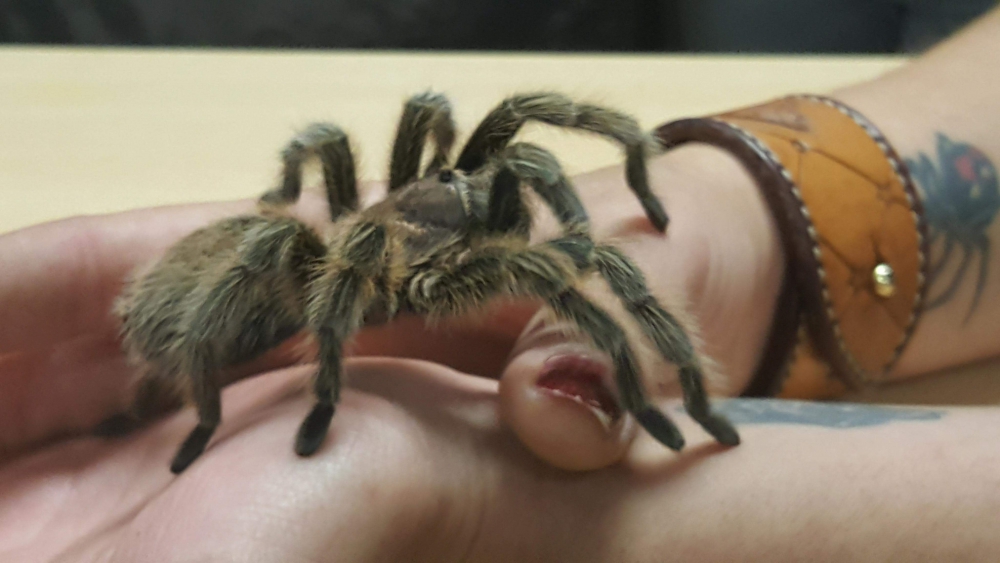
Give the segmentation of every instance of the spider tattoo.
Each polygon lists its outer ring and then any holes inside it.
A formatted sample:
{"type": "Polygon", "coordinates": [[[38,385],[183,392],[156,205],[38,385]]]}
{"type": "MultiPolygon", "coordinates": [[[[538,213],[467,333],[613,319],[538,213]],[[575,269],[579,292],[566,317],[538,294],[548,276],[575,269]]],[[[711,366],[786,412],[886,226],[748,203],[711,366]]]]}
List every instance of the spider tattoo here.
{"type": "Polygon", "coordinates": [[[993,164],[983,152],[969,144],[952,140],[938,132],[936,139],[938,167],[924,152],[916,159],[907,159],[907,166],[924,190],[925,212],[930,229],[929,247],[937,247],[940,240],[944,247],[929,264],[927,284],[933,288],[944,284],[943,271],[953,262],[953,251],[957,245],[963,254],[946,286],[926,303],[925,308],[929,310],[945,304],[954,297],[974,257],[979,255],[975,291],[964,320],[966,323],[975,311],[986,285],[991,245],[986,233],[1000,211],[1000,179],[993,164]]]}
{"type": "Polygon", "coordinates": [[[220,389],[238,378],[229,368],[265,352],[305,328],[317,338],[320,364],[312,386],[316,403],[299,428],[294,448],[301,457],[313,454],[323,444],[341,391],[342,347],[362,326],[384,323],[401,311],[436,318],[471,313],[497,298],[538,298],[557,315],[575,326],[613,361],[620,402],[656,440],[677,451],[685,442],[676,425],[647,401],[636,357],[619,323],[580,294],[577,283],[593,274],[601,275],[662,356],[678,366],[687,412],[721,443],[736,446],[740,438],[731,423],[710,410],[698,357],[680,324],[650,295],[641,272],[620,250],[591,240],[587,214],[555,157],[540,146],[510,141],[525,122],[533,121],[594,132],[624,146],[627,181],[653,224],[663,232],[668,218],[647,184],[646,156],[659,145],[632,118],[612,109],[576,102],[555,92],[514,95],[491,110],[469,138],[453,167],[449,163],[456,132],[448,100],[438,93],[413,95],[404,106],[392,151],[387,198],[365,209],[359,209],[354,160],[347,135],[334,124],[313,124],[294,138],[282,152],[283,168],[280,184],[260,197],[258,213],[226,219],[187,235],[153,265],[134,273],[116,304],[126,351],[140,372],[130,413],[117,416],[137,422],[192,401],[200,419],[174,457],[170,470],[179,474],[203,452],[220,420],[220,389]],[[286,212],[300,198],[303,161],[316,156],[321,162],[332,227],[326,239],[286,212]],[[562,235],[542,243],[529,243],[532,214],[520,186],[531,187],[561,223],[562,235]],[[426,166],[421,165],[428,142],[432,153],[426,166]]]}

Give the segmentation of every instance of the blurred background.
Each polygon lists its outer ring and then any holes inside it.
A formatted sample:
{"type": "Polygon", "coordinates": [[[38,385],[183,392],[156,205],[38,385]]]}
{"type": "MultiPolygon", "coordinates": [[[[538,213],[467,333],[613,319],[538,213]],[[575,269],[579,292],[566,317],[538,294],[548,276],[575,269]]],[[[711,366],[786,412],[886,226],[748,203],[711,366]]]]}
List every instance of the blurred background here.
{"type": "MultiPolygon", "coordinates": [[[[352,133],[363,178],[383,178],[399,108],[407,95],[431,88],[451,96],[460,130],[467,132],[503,97],[517,91],[560,90],[581,99],[626,109],[648,128],[677,117],[708,114],[794,92],[827,92],[886,73],[998,3],[993,0],[0,0],[0,194],[8,194],[0,208],[0,232],[53,219],[156,205],[250,197],[272,182],[277,170],[276,150],[298,129],[313,121],[333,120],[352,133]],[[139,48],[53,48],[49,45],[122,46],[139,48]]],[[[553,149],[570,175],[620,162],[617,146],[553,128],[528,126],[524,137],[553,149]]]]}
{"type": "Polygon", "coordinates": [[[997,0],[505,0],[490,2],[463,0],[0,0],[0,43],[177,46],[451,50],[503,50],[619,52],[904,53],[920,52],[996,4],[997,0]]]}

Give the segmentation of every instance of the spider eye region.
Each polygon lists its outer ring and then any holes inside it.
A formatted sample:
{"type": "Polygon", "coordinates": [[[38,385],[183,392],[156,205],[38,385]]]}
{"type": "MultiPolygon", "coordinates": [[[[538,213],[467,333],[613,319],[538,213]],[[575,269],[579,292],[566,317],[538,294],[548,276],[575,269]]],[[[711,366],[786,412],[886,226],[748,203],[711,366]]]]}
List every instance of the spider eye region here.
{"type": "Polygon", "coordinates": [[[449,169],[444,169],[439,172],[438,177],[439,182],[443,183],[447,183],[451,182],[454,178],[454,174],[453,170],[449,169]]]}

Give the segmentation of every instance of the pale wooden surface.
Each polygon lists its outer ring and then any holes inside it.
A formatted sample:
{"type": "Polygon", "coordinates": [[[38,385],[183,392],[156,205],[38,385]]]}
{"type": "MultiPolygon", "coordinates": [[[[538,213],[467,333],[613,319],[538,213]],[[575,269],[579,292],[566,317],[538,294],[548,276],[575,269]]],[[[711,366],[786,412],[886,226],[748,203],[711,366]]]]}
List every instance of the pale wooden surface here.
{"type": "MultiPolygon", "coordinates": [[[[386,157],[401,104],[406,96],[432,87],[451,96],[460,126],[467,133],[482,115],[505,95],[524,89],[554,89],[628,110],[648,128],[673,117],[702,114],[791,92],[820,92],[875,76],[903,62],[893,58],[819,58],[429,54],[0,48],[0,222],[0,232],[51,219],[168,203],[252,197],[271,185],[277,172],[276,152],[296,129],[313,120],[333,120],[348,128],[361,152],[363,174],[372,179],[385,177],[386,157]]],[[[555,150],[570,172],[579,172],[618,161],[617,149],[601,140],[547,130],[528,132],[555,150]]]]}
{"type": "MultiPolygon", "coordinates": [[[[393,127],[405,96],[433,87],[451,96],[460,126],[467,132],[502,96],[525,89],[554,89],[628,110],[648,128],[674,117],[704,114],[793,92],[822,92],[877,76],[905,62],[897,58],[526,55],[273,52],[0,48],[0,233],[39,222],[80,214],[97,214],[159,204],[253,197],[271,185],[277,172],[276,152],[295,130],[313,120],[333,120],[348,128],[362,155],[362,172],[370,179],[383,178],[393,127]]],[[[927,377],[862,396],[867,401],[978,403],[1000,401],[1000,363],[959,369],[945,378],[927,377]]],[[[536,128],[527,134],[553,148],[570,172],[580,172],[619,161],[615,147],[591,138],[536,128]]]]}

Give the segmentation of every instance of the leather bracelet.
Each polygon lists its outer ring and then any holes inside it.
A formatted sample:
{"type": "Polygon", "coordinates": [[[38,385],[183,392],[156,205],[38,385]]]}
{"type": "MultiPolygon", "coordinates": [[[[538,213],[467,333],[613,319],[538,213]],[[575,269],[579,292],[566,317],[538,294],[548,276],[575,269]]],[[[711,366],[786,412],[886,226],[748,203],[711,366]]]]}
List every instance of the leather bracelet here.
{"type": "Polygon", "coordinates": [[[835,100],[821,96],[797,95],[711,117],[673,121],[655,130],[666,150],[690,142],[704,142],[724,149],[733,154],[756,180],[781,232],[786,259],[786,271],[768,341],[746,395],[797,398],[829,398],[866,383],[881,381],[901,354],[919,318],[924,297],[927,262],[927,229],[922,206],[904,163],[879,130],[858,112],[835,100]]]}

